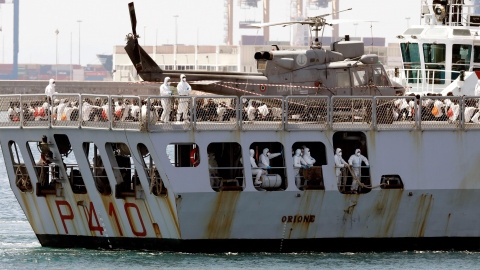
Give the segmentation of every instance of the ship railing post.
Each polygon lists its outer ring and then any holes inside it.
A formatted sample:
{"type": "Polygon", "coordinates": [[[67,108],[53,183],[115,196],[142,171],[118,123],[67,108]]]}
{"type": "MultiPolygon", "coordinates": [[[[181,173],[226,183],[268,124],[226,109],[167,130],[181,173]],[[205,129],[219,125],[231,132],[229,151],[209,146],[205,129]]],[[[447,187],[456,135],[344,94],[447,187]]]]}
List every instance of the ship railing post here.
{"type": "Polygon", "coordinates": [[[150,122],[151,124],[150,116],[151,118],[150,114],[151,102],[151,97],[149,97],[147,98],[146,111],[146,128],[149,133],[151,131],[151,127],[150,122]]]}
{"type": "Polygon", "coordinates": [[[372,118],[371,120],[373,125],[372,129],[375,131],[379,131],[377,129],[377,112],[376,107],[377,101],[377,97],[374,97],[373,101],[372,102],[372,118]]]}
{"type": "Polygon", "coordinates": [[[107,129],[112,130],[113,126],[113,118],[114,112],[112,106],[112,102],[110,94],[108,97],[109,114],[109,128],[107,129]]]}
{"type": "Polygon", "coordinates": [[[24,108],[23,103],[23,95],[20,95],[20,128],[23,128],[24,120],[24,111],[23,106],[24,108]]]}

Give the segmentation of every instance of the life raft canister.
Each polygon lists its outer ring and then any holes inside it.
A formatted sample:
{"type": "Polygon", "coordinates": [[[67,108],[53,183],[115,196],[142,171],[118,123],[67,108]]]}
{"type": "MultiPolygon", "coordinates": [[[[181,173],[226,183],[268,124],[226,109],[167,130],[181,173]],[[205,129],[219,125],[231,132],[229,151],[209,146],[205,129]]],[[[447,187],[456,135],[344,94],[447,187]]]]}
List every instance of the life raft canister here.
{"type": "Polygon", "coordinates": [[[194,167],[197,167],[199,165],[199,161],[198,148],[194,148],[190,153],[190,160],[194,167]]]}

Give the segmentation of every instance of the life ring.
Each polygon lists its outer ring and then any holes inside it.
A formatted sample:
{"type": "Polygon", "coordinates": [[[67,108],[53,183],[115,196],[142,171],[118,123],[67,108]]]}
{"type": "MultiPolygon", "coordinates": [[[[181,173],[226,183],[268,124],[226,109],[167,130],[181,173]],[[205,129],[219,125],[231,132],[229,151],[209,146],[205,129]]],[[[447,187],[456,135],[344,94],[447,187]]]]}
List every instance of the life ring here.
{"type": "Polygon", "coordinates": [[[194,148],[190,153],[190,160],[194,167],[197,167],[198,166],[200,161],[198,153],[198,148],[194,148]]]}

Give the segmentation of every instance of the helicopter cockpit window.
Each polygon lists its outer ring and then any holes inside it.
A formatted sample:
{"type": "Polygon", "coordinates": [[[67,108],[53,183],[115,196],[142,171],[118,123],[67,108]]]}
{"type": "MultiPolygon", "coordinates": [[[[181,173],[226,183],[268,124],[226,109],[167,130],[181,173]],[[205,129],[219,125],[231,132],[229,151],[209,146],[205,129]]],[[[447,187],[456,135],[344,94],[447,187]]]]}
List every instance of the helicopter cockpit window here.
{"type": "Polygon", "coordinates": [[[376,86],[389,86],[389,83],[388,78],[382,66],[373,66],[372,69],[373,73],[374,83],[376,86]]]}
{"type": "Polygon", "coordinates": [[[337,70],[336,76],[337,78],[337,87],[342,88],[347,87],[351,87],[350,76],[350,75],[347,69],[340,69],[342,70],[337,70]]]}
{"type": "Polygon", "coordinates": [[[352,73],[353,81],[354,86],[363,86],[367,84],[366,70],[365,70],[363,66],[363,69],[352,69],[352,73]]]}
{"type": "Polygon", "coordinates": [[[465,71],[469,69],[471,55],[472,49],[472,45],[460,44],[453,44],[452,49],[452,72],[452,78],[450,79],[455,80],[459,75],[459,71],[465,71]]]}

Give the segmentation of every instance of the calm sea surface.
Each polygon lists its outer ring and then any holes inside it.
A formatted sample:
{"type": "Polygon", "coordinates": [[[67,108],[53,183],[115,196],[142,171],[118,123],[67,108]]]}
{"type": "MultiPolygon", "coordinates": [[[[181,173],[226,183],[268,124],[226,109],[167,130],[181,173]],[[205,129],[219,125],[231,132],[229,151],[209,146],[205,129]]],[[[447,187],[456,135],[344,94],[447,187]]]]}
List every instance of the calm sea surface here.
{"type": "Polygon", "coordinates": [[[438,269],[480,269],[480,252],[463,251],[459,252],[427,251],[384,253],[289,253],[283,254],[261,253],[229,253],[207,254],[172,253],[167,252],[108,250],[68,249],[42,248],[39,243],[16,200],[10,188],[3,159],[0,154],[0,269],[119,269],[138,269],[142,268],[161,269],[253,269],[288,269],[292,268],[305,269],[438,269]]]}

